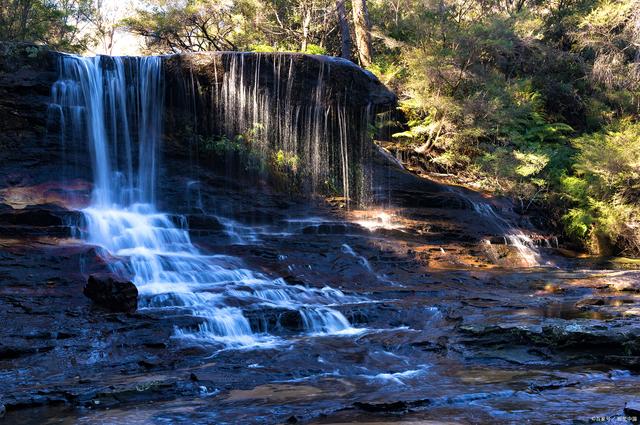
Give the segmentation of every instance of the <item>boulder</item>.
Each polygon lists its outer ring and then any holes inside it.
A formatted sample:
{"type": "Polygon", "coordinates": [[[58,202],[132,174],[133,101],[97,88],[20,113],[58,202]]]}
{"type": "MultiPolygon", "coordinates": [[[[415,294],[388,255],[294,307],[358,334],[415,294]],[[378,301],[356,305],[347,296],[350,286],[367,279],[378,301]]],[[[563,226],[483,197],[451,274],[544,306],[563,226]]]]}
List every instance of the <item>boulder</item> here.
{"type": "Polygon", "coordinates": [[[89,277],[87,284],[82,293],[97,304],[113,311],[130,313],[135,311],[137,307],[138,297],[138,292],[136,286],[130,281],[121,279],[114,275],[100,273],[102,274],[94,274],[89,277]]]}

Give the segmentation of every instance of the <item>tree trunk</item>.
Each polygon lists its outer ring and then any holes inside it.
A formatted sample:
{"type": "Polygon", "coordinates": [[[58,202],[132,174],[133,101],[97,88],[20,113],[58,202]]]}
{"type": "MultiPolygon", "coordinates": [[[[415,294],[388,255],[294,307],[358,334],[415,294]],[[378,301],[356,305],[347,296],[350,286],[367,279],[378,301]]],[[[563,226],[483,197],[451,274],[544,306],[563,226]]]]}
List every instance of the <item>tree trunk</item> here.
{"type": "Polygon", "coordinates": [[[361,66],[366,67],[372,64],[372,47],[369,15],[366,0],[353,0],[353,15],[358,55],[361,66]]]}
{"type": "Polygon", "coordinates": [[[311,9],[305,9],[303,13],[302,27],[303,37],[302,36],[301,51],[304,53],[306,53],[308,47],[309,35],[312,18],[312,13],[311,9]]]}
{"type": "Polygon", "coordinates": [[[336,8],[341,37],[341,57],[350,60],[351,58],[351,50],[352,46],[351,41],[351,36],[349,26],[346,15],[345,4],[346,0],[336,0],[336,8]]]}

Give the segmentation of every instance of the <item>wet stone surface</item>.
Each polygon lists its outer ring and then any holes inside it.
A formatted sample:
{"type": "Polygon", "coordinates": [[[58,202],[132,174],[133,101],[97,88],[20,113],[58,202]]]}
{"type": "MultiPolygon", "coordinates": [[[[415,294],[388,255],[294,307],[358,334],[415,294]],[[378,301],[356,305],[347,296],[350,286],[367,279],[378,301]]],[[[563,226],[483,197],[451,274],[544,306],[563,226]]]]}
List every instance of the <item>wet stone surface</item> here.
{"type": "Polygon", "coordinates": [[[274,278],[283,277],[287,287],[330,288],[342,291],[347,300],[330,306],[346,316],[354,330],[346,334],[313,335],[304,330],[304,319],[295,310],[259,304],[239,304],[255,333],[268,332],[273,337],[267,344],[238,348],[176,337],[176,329],[198,328],[198,317],[142,308],[134,313],[117,313],[95,305],[81,293],[88,275],[106,270],[105,260],[92,248],[68,237],[34,236],[1,239],[0,319],[3,324],[0,346],[0,376],[3,386],[2,403],[6,408],[5,422],[14,424],[79,423],[366,423],[440,421],[458,423],[588,423],[591,418],[630,414],[636,401],[640,358],[637,291],[638,271],[591,270],[574,261],[572,267],[506,268],[482,254],[482,239],[492,234],[490,229],[462,225],[458,217],[474,222],[471,210],[426,208],[369,222],[330,206],[288,201],[262,187],[247,190],[230,202],[214,184],[201,196],[206,211],[190,211],[186,219],[194,226],[193,239],[203,252],[239,257],[244,265],[274,278]],[[239,218],[221,214],[221,209],[243,211],[239,218]],[[432,234],[423,227],[439,220],[440,228],[432,234]],[[251,218],[252,208],[257,208],[256,219],[251,218]]]}

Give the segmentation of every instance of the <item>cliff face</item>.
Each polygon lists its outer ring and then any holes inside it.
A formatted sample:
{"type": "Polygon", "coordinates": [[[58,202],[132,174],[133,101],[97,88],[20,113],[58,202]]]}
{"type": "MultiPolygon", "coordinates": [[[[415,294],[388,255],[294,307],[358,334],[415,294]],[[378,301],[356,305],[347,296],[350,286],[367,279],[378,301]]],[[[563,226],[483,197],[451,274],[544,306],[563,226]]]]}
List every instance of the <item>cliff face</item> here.
{"type": "Polygon", "coordinates": [[[2,117],[0,124],[0,141],[3,147],[15,146],[30,139],[44,136],[46,127],[47,109],[51,85],[57,79],[56,66],[56,54],[46,49],[28,44],[6,43],[0,43],[0,113],[2,117]]]}
{"type": "MultiPolygon", "coordinates": [[[[387,111],[395,105],[396,97],[373,74],[342,58],[294,53],[210,52],[173,55],[165,58],[166,78],[173,91],[177,88],[175,84],[191,83],[197,81],[201,87],[221,88],[225,81],[236,76],[245,78],[243,83],[258,87],[275,97],[286,97],[289,102],[296,105],[306,105],[320,101],[325,107],[340,102],[350,108],[358,108],[370,105],[378,111],[387,111]],[[323,86],[320,97],[311,97],[319,86],[323,86]]],[[[188,91],[188,87],[182,87],[180,91],[188,91]]]]}
{"type": "Polygon", "coordinates": [[[57,77],[56,66],[56,54],[46,49],[28,44],[0,43],[0,165],[0,190],[10,187],[32,185],[50,181],[55,175],[54,170],[60,163],[60,150],[55,142],[47,137],[47,112],[51,86],[57,77]]]}
{"type": "MultiPolygon", "coordinates": [[[[346,60],[301,54],[213,52],[207,53],[172,55],[163,58],[166,138],[164,149],[176,156],[199,151],[194,139],[225,137],[232,140],[237,134],[252,135],[254,145],[263,151],[275,152],[282,151],[299,161],[300,167],[308,170],[316,185],[331,174],[338,175],[334,184],[338,187],[343,179],[345,190],[349,190],[348,182],[357,178],[346,170],[366,153],[369,141],[365,140],[369,119],[375,111],[387,110],[395,105],[395,97],[372,75],[346,60]]],[[[77,146],[64,146],[60,137],[60,114],[49,107],[51,86],[57,79],[60,53],[29,44],[0,43],[0,160],[3,165],[0,170],[0,202],[17,207],[45,203],[65,204],[69,197],[63,193],[77,192],[73,199],[87,199],[91,174],[86,143],[80,141],[77,146]]],[[[105,58],[103,67],[109,68],[109,60],[105,58]]]]}
{"type": "Polygon", "coordinates": [[[169,57],[165,59],[166,103],[166,131],[170,138],[185,149],[194,149],[193,136],[197,136],[201,155],[220,148],[220,140],[240,141],[239,146],[267,163],[277,156],[297,171],[297,178],[303,181],[301,189],[305,192],[337,193],[361,201],[370,191],[369,173],[365,169],[370,162],[372,145],[370,132],[375,113],[390,110],[397,100],[372,74],[343,59],[301,54],[279,53],[258,53],[212,52],[169,57]]]}

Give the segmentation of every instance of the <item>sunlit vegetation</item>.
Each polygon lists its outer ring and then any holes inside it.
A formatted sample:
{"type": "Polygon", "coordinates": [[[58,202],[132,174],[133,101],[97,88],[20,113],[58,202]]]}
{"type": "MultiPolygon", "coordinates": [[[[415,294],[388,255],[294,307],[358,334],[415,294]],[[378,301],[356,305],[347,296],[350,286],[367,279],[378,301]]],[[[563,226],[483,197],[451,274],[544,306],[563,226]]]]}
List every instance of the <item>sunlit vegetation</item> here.
{"type": "Polygon", "coordinates": [[[639,255],[638,182],[640,135],[637,120],[640,103],[640,4],[636,1],[604,1],[586,0],[539,2],[531,1],[502,2],[470,1],[412,2],[371,1],[377,57],[371,69],[400,93],[406,128],[394,135],[397,150],[422,155],[425,171],[444,173],[478,188],[513,197],[523,212],[535,209],[547,214],[551,223],[567,236],[595,252],[639,255]]]}

